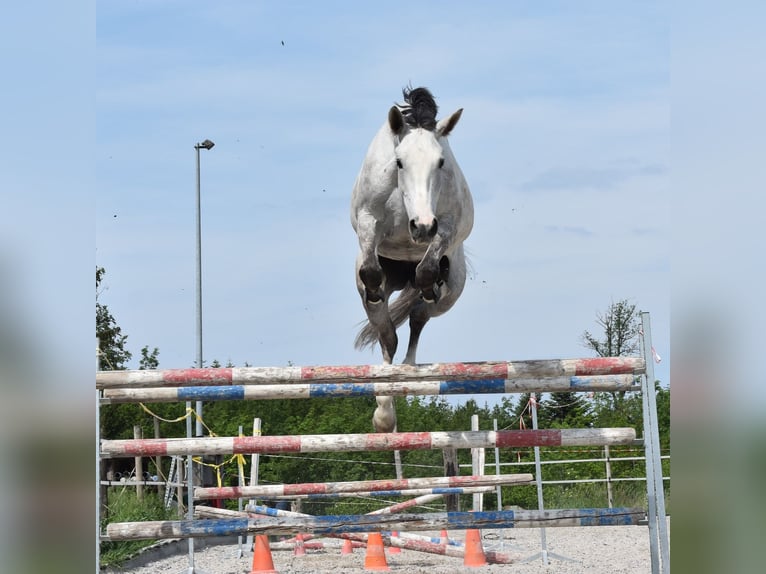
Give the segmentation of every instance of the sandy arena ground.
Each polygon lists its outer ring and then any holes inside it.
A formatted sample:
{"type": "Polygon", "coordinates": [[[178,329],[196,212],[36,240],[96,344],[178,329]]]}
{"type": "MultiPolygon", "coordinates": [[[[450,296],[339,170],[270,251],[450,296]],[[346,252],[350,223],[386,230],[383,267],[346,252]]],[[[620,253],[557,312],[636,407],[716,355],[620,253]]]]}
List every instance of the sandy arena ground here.
{"type": "MultiPolygon", "coordinates": [[[[491,565],[470,569],[479,572],[511,572],[522,574],[556,573],[561,574],[587,573],[596,574],[649,574],[651,570],[649,543],[649,531],[647,526],[556,528],[545,529],[550,564],[546,567],[540,557],[528,562],[522,561],[541,552],[541,530],[535,529],[483,530],[483,545],[485,550],[494,550],[518,557],[518,563],[503,565],[491,565]],[[566,557],[573,561],[559,561],[554,555],[566,557]]],[[[272,551],[274,567],[281,574],[331,573],[336,574],[359,574],[364,572],[365,548],[358,548],[350,555],[341,555],[339,549],[319,550],[307,550],[305,556],[294,556],[291,551],[272,551]]],[[[104,570],[105,574],[187,574],[189,570],[188,545],[187,541],[180,541],[159,550],[150,550],[119,569],[111,568],[104,570]]],[[[195,552],[195,574],[251,574],[253,553],[246,551],[240,558],[237,543],[206,546],[195,552]]],[[[390,571],[411,574],[448,574],[466,572],[462,559],[405,550],[398,554],[390,554],[387,547],[386,556],[390,571]]],[[[450,536],[462,540],[464,531],[451,531],[450,536]]],[[[439,537],[437,533],[419,533],[439,537]]]]}

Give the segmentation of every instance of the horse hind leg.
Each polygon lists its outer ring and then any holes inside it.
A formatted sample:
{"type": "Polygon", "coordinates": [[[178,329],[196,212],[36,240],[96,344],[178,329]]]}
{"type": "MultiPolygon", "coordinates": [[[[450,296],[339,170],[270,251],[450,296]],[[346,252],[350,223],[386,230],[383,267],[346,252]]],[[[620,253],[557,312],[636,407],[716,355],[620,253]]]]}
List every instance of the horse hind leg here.
{"type": "Polygon", "coordinates": [[[397,421],[394,401],[394,397],[390,396],[376,396],[377,407],[374,412],[372,421],[375,431],[379,433],[384,433],[395,432],[397,427],[397,421]]]}
{"type": "Polygon", "coordinates": [[[428,307],[435,305],[421,300],[414,305],[410,314],[409,323],[410,335],[406,355],[404,360],[404,364],[412,365],[416,365],[416,354],[420,336],[424,327],[430,318],[428,307]]]}
{"type": "Polygon", "coordinates": [[[424,296],[412,306],[409,319],[410,335],[404,364],[416,364],[416,354],[420,336],[425,325],[432,317],[436,317],[445,313],[453,306],[463,291],[466,277],[465,259],[461,248],[451,262],[447,255],[441,258],[439,264],[439,273],[433,285],[436,295],[433,301],[428,301],[424,296]]]}

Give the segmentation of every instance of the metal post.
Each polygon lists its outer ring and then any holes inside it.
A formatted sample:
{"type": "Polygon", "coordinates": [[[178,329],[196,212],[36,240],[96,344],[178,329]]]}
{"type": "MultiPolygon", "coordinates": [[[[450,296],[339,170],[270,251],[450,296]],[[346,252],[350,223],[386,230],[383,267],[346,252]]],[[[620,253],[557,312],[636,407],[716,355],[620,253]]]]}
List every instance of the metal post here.
{"type": "MultiPolygon", "coordinates": [[[[202,343],[202,281],[201,258],[201,204],[200,181],[200,149],[211,149],[214,144],[209,139],[194,145],[196,153],[196,345],[196,361],[198,369],[203,367],[202,343]]],[[[192,455],[187,455],[187,518],[192,521],[194,517],[193,496],[193,472],[194,472],[192,455]]],[[[194,538],[189,538],[188,542],[189,554],[189,561],[188,574],[200,574],[194,567],[194,538]]],[[[197,415],[196,426],[196,436],[202,437],[202,401],[197,401],[195,410],[197,415]]],[[[186,429],[188,438],[192,438],[191,407],[191,401],[186,401],[187,414],[186,429]]]]}
{"type": "MultiPolygon", "coordinates": [[[[239,457],[237,465],[238,473],[238,486],[245,486],[244,473],[244,469],[242,461],[242,457],[239,457]]],[[[238,558],[242,558],[244,556],[243,549],[243,537],[240,533],[238,537],[238,558]]],[[[240,513],[243,509],[243,503],[242,498],[237,498],[237,508],[240,513]]],[[[238,430],[238,436],[243,437],[243,429],[242,425],[239,425],[238,430]]]]}
{"type": "MultiPolygon", "coordinates": [[[[540,527],[541,545],[541,552],[527,558],[522,562],[529,562],[541,556],[544,566],[549,566],[549,557],[562,561],[576,562],[573,559],[553,553],[548,553],[547,546],[546,527],[540,527]]],[[[543,511],[544,509],[543,491],[541,471],[540,450],[539,446],[533,446],[535,462],[535,478],[537,490],[538,502],[538,510],[543,511]]],[[[530,408],[532,419],[532,425],[534,430],[538,429],[537,409],[536,392],[530,393],[530,408]]]]}
{"type": "MultiPolygon", "coordinates": [[[[96,433],[96,519],[95,523],[96,527],[96,551],[95,570],[96,574],[100,574],[100,550],[101,528],[101,506],[102,502],[101,497],[102,488],[100,484],[101,476],[100,431],[100,399],[101,391],[96,390],[96,406],[95,404],[96,433]]],[[[96,336],[96,371],[99,371],[99,363],[100,341],[96,336]]]]}
{"type": "MultiPolygon", "coordinates": [[[[202,332],[202,287],[201,220],[201,189],[200,166],[200,149],[205,149],[210,150],[215,144],[206,138],[203,142],[195,144],[196,158],[196,341],[197,345],[196,360],[198,369],[203,367],[202,332]]],[[[195,409],[197,414],[196,429],[196,436],[200,437],[203,436],[202,418],[203,410],[203,404],[201,400],[196,401],[195,409]]]]}
{"type": "MultiPolygon", "coordinates": [[[[187,458],[187,518],[192,521],[194,517],[193,504],[193,461],[192,456],[190,453],[187,458]]],[[[194,537],[188,538],[188,574],[195,574],[194,559],[194,537]]],[[[192,436],[191,402],[187,400],[186,405],[187,412],[186,425],[186,433],[189,438],[192,436]]]]}
{"type": "MultiPolygon", "coordinates": [[[[260,455],[257,453],[251,455],[250,486],[259,484],[259,461],[260,455]]],[[[261,424],[262,422],[260,418],[254,418],[253,423],[253,436],[261,436],[261,424]]],[[[246,541],[246,547],[252,550],[254,539],[252,534],[248,534],[246,541]]],[[[249,503],[252,505],[256,505],[257,501],[256,499],[250,499],[249,503]]]]}
{"type": "Polygon", "coordinates": [[[606,477],[606,483],[608,502],[608,508],[613,508],[612,474],[611,471],[610,452],[609,445],[605,445],[604,448],[605,467],[606,477]]]}
{"type": "Polygon", "coordinates": [[[645,453],[646,459],[648,512],[649,517],[650,547],[653,574],[660,572],[667,574],[670,572],[669,557],[669,543],[664,498],[664,488],[662,480],[662,473],[656,405],[654,369],[649,312],[641,312],[642,339],[641,344],[646,366],[645,374],[642,378],[645,453]],[[659,553],[656,547],[659,540],[659,553]]]}
{"type": "MultiPolygon", "coordinates": [[[[472,462],[472,472],[474,476],[484,476],[484,448],[471,448],[472,462]]],[[[473,511],[480,512],[483,510],[483,493],[475,493],[473,496],[473,511]]],[[[479,420],[478,415],[475,414],[471,416],[471,431],[479,431],[479,420]]]]}
{"type": "MultiPolygon", "coordinates": [[[[203,368],[202,333],[202,278],[201,235],[201,193],[200,170],[200,144],[195,145],[196,157],[196,367],[203,368]]],[[[196,424],[196,436],[202,436],[202,427],[201,423],[202,411],[202,401],[196,401],[196,410],[198,417],[196,424]]]]}
{"type": "MultiPolygon", "coordinates": [[[[194,494],[193,467],[193,459],[191,453],[187,457],[187,520],[194,520],[194,507],[193,498],[194,494]]],[[[194,551],[195,547],[194,538],[190,537],[188,540],[188,567],[186,571],[187,574],[207,574],[206,572],[195,568],[194,557],[194,551]]],[[[192,435],[191,402],[187,400],[186,405],[187,412],[186,425],[186,434],[189,439],[192,435]]]]}
{"type": "MultiPolygon", "coordinates": [[[[534,446],[534,451],[536,483],[538,502],[538,508],[540,511],[544,510],[544,504],[541,472],[540,451],[538,446],[534,446]]],[[[541,541],[541,553],[543,564],[548,567],[548,556],[547,545],[546,530],[544,527],[540,529],[541,541]]],[[[533,429],[537,431],[538,427],[536,393],[531,393],[530,397],[531,403],[531,409],[533,429]]]]}
{"type": "MultiPolygon", "coordinates": [[[[501,485],[497,485],[496,489],[497,505],[497,510],[500,511],[502,510],[502,490],[501,485]]],[[[494,451],[495,457],[495,465],[496,475],[500,475],[501,472],[500,467],[499,452],[499,448],[495,447],[494,451]]],[[[493,429],[496,433],[498,429],[497,419],[493,419],[493,429]]]]}

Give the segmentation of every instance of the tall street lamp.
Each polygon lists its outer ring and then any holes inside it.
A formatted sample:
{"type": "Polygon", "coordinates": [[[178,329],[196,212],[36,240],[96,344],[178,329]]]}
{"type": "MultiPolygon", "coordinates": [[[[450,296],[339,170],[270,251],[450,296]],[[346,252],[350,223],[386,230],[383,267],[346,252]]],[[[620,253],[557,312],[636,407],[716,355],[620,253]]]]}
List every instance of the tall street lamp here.
{"type": "MultiPolygon", "coordinates": [[[[215,144],[210,139],[206,139],[200,143],[195,144],[196,158],[196,340],[197,346],[196,359],[197,367],[202,369],[203,365],[202,336],[202,267],[201,244],[201,204],[200,181],[200,149],[211,150],[215,144]]],[[[196,436],[202,436],[202,401],[196,401],[196,410],[198,417],[196,423],[196,436]]]]}
{"type": "MultiPolygon", "coordinates": [[[[201,261],[201,204],[200,181],[200,149],[210,150],[215,144],[207,139],[202,142],[195,144],[194,148],[196,152],[196,315],[197,355],[196,360],[198,369],[203,367],[202,346],[202,284],[201,261]]],[[[194,480],[193,456],[189,454],[186,461],[187,465],[187,519],[194,520],[193,486],[194,480]]],[[[188,555],[189,567],[186,574],[208,574],[194,567],[194,537],[188,537],[188,555]]],[[[196,401],[196,411],[199,417],[196,424],[196,436],[202,436],[202,426],[201,422],[202,410],[202,401],[196,401]]],[[[192,428],[191,417],[187,415],[186,424],[186,434],[189,439],[192,435],[192,428]]],[[[186,409],[188,415],[191,408],[191,401],[186,401],[186,409]]]]}

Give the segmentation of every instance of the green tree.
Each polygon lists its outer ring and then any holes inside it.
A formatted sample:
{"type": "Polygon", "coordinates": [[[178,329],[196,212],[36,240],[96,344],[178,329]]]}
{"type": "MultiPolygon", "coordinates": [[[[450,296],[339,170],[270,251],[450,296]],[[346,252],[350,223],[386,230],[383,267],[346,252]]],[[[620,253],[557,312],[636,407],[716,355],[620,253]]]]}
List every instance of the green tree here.
{"type": "Polygon", "coordinates": [[[127,335],[123,335],[120,327],[106,305],[99,302],[99,296],[102,290],[101,286],[103,278],[106,272],[104,268],[96,266],[96,332],[99,343],[99,370],[122,370],[126,368],[125,364],[132,358],[132,354],[126,349],[127,335]]]}
{"type": "MultiPolygon", "coordinates": [[[[626,298],[612,303],[605,312],[597,314],[596,322],[603,329],[603,338],[598,338],[586,330],[582,336],[584,346],[594,351],[600,357],[611,357],[635,355],[639,352],[639,342],[640,322],[638,312],[635,304],[630,303],[626,298]]],[[[625,403],[625,392],[612,392],[610,393],[600,393],[596,396],[597,400],[595,405],[597,418],[603,419],[614,415],[619,420],[626,420],[631,417],[628,412],[631,406],[625,403]]]]}
{"type": "Polygon", "coordinates": [[[603,329],[604,339],[599,339],[586,330],[581,337],[586,347],[593,350],[601,357],[612,357],[634,355],[639,351],[639,344],[638,337],[640,330],[640,324],[636,305],[629,303],[627,299],[612,303],[606,312],[597,314],[597,324],[603,329]]]}
{"type": "Polygon", "coordinates": [[[593,418],[586,400],[579,394],[575,392],[554,392],[550,394],[550,398],[542,401],[542,408],[546,413],[547,426],[554,428],[583,428],[592,426],[593,422],[593,418]]]}
{"type": "Polygon", "coordinates": [[[156,370],[159,366],[159,362],[158,358],[159,354],[159,350],[156,346],[150,353],[148,345],[141,348],[141,358],[139,364],[139,370],[156,370]]]}

